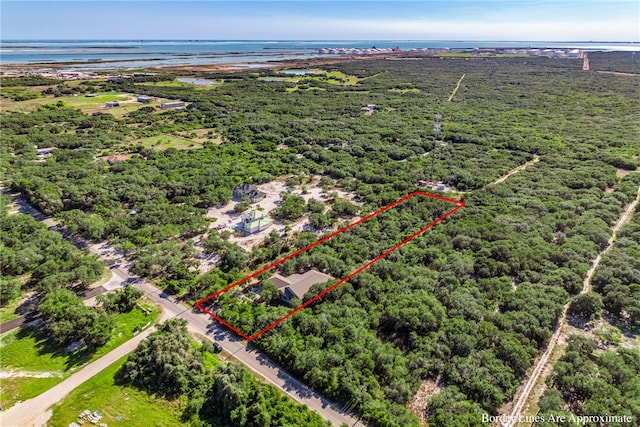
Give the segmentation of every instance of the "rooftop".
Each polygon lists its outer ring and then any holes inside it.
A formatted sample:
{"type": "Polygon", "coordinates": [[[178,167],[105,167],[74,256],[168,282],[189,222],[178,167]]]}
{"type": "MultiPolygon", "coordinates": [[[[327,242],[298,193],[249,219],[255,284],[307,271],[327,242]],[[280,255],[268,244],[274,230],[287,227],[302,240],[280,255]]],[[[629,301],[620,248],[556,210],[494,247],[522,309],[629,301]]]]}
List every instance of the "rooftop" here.
{"type": "Polygon", "coordinates": [[[302,274],[293,274],[286,277],[279,274],[274,274],[270,279],[275,286],[286,295],[286,289],[296,297],[300,299],[309,291],[312,286],[318,283],[323,283],[335,279],[331,276],[316,270],[310,270],[302,274]]]}

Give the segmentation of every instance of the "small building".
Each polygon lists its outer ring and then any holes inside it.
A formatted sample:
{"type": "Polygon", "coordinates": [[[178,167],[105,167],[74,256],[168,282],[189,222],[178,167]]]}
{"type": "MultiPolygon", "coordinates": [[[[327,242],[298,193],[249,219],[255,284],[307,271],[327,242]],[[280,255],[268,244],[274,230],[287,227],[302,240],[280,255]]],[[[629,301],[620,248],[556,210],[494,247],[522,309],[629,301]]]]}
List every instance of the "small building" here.
{"type": "Polygon", "coordinates": [[[310,290],[313,285],[335,279],[331,276],[316,270],[310,270],[302,274],[294,274],[285,277],[279,274],[275,274],[269,279],[282,294],[282,298],[285,302],[289,302],[294,298],[302,300],[305,294],[310,290]]]}
{"type": "Polygon", "coordinates": [[[136,101],[140,103],[148,103],[153,101],[154,99],[154,97],[141,95],[143,96],[137,96],[136,101]]]}
{"type": "Polygon", "coordinates": [[[161,109],[167,109],[174,108],[183,107],[185,106],[185,102],[181,101],[174,101],[170,102],[162,103],[160,106],[161,109]]]}
{"type": "Polygon", "coordinates": [[[262,211],[255,210],[248,213],[242,215],[242,219],[241,228],[244,231],[245,235],[252,234],[262,231],[268,228],[272,223],[272,221],[268,214],[262,211]]]}
{"type": "Polygon", "coordinates": [[[117,101],[106,102],[105,107],[108,108],[119,107],[120,105],[121,104],[117,101]]]}
{"type": "Polygon", "coordinates": [[[256,185],[252,184],[245,183],[235,187],[233,190],[233,198],[237,200],[241,200],[246,198],[250,200],[252,204],[264,199],[267,194],[259,190],[256,185]]]}

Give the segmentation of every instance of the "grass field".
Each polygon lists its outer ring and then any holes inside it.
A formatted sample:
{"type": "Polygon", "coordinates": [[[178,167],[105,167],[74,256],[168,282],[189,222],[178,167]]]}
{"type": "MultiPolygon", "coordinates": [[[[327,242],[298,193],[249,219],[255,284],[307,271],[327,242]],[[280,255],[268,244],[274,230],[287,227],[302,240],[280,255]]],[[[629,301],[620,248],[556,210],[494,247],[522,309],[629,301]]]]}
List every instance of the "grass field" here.
{"type": "Polygon", "coordinates": [[[7,111],[31,112],[39,105],[55,104],[61,102],[67,107],[79,109],[88,114],[99,112],[109,113],[117,117],[121,117],[127,114],[145,106],[149,106],[158,107],[161,103],[171,101],[168,99],[158,99],[148,103],[142,103],[136,102],[136,96],[132,94],[128,94],[115,92],[98,93],[92,97],[88,97],[84,95],[71,95],[56,97],[50,96],[22,101],[13,101],[5,99],[0,99],[0,108],[7,111]],[[105,103],[114,101],[121,102],[120,106],[111,108],[106,108],[105,103]]]}
{"type": "Polygon", "coordinates": [[[20,317],[15,311],[19,306],[23,299],[23,295],[0,309],[0,324],[14,319],[20,317]]]}
{"type": "Polygon", "coordinates": [[[328,83],[336,84],[346,86],[351,86],[357,84],[359,80],[357,76],[348,75],[340,71],[330,71],[324,75],[328,83]]]}
{"type": "Polygon", "coordinates": [[[157,319],[160,310],[154,307],[151,314],[147,315],[138,306],[129,313],[113,315],[116,325],[111,341],[91,355],[82,350],[69,355],[60,353],[59,349],[55,346],[45,337],[27,330],[19,329],[5,333],[0,338],[0,349],[2,356],[0,363],[3,373],[11,372],[9,378],[3,378],[0,393],[0,403],[4,409],[12,406],[17,402],[36,396],[62,381],[85,364],[93,361],[117,347],[134,336],[134,331],[138,331],[151,324],[157,319]]]}
{"type": "MultiPolygon", "coordinates": [[[[91,411],[97,409],[104,418],[100,421],[109,425],[120,422],[127,426],[175,426],[192,425],[180,422],[180,418],[185,402],[182,398],[174,401],[170,401],[163,398],[150,395],[133,387],[114,384],[114,378],[115,374],[125,362],[128,357],[123,357],[69,394],[58,404],[53,407],[53,415],[49,423],[50,426],[68,426],[70,422],[75,421],[80,413],[87,409],[91,411]],[[117,416],[121,417],[118,422],[117,416]]],[[[220,367],[220,361],[217,356],[205,351],[203,355],[205,368],[216,370],[220,367]]],[[[195,348],[199,348],[200,344],[193,340],[191,345],[195,348]]]]}
{"type": "Polygon", "coordinates": [[[292,83],[297,83],[298,85],[286,89],[286,92],[290,93],[299,90],[317,90],[322,91],[326,90],[325,88],[315,87],[314,86],[306,87],[305,84],[312,81],[322,82],[335,85],[346,86],[354,86],[361,80],[356,76],[349,75],[339,71],[326,71],[318,69],[311,69],[312,74],[288,75],[282,74],[276,77],[259,77],[258,80],[267,82],[271,79],[276,79],[276,81],[292,83]],[[302,89],[299,85],[305,86],[302,89]]]}
{"type": "Polygon", "coordinates": [[[103,417],[101,422],[109,425],[144,426],[189,426],[179,420],[184,402],[180,400],[170,401],[149,395],[145,392],[129,386],[119,386],[114,383],[114,375],[126,361],[126,357],[123,357],[67,395],[62,401],[53,407],[53,414],[48,425],[58,427],[66,427],[72,422],[78,420],[78,415],[86,409],[92,411],[97,409],[103,417]],[[117,416],[121,417],[118,422],[117,416]]]}

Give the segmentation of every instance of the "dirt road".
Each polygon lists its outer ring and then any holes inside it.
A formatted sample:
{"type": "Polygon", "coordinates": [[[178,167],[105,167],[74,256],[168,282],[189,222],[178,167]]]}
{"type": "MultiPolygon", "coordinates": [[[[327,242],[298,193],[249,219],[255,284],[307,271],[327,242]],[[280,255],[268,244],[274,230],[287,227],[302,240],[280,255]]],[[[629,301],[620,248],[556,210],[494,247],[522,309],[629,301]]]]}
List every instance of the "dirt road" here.
{"type": "MultiPolygon", "coordinates": [[[[529,377],[520,390],[517,395],[517,399],[509,417],[507,418],[507,422],[502,423],[502,427],[511,427],[519,423],[517,421],[521,415],[529,399],[530,394],[540,378],[543,372],[549,373],[550,370],[544,371],[550,356],[559,340],[563,326],[566,320],[566,314],[569,304],[568,302],[565,306],[561,317],[549,343],[547,348],[538,361],[529,377]]],[[[581,293],[585,293],[591,291],[591,280],[603,256],[612,248],[618,232],[623,225],[630,220],[640,200],[640,187],[637,196],[627,207],[615,225],[612,230],[612,234],[605,249],[599,254],[593,262],[584,281],[581,293]]]]}
{"type": "Polygon", "coordinates": [[[450,102],[452,101],[460,86],[466,74],[463,74],[459,80],[458,81],[456,86],[448,99],[449,103],[450,102]]]}
{"type": "Polygon", "coordinates": [[[583,65],[582,70],[585,71],[589,71],[590,69],[589,61],[587,52],[586,54],[585,52],[583,55],[583,65]]]}
{"type": "Polygon", "coordinates": [[[607,243],[606,248],[596,257],[587,273],[587,274],[583,283],[583,289],[581,293],[585,293],[591,291],[592,287],[591,282],[594,275],[602,259],[610,250],[613,247],[617,234],[621,227],[629,221],[633,215],[640,199],[640,188],[639,188],[637,197],[633,202],[629,204],[626,210],[613,227],[613,232],[607,243]]]}
{"type": "Polygon", "coordinates": [[[503,182],[511,176],[516,173],[524,169],[533,164],[537,163],[540,159],[538,155],[534,155],[534,159],[531,160],[513,169],[506,174],[498,178],[494,181],[487,185],[493,185],[498,184],[503,182]]]}

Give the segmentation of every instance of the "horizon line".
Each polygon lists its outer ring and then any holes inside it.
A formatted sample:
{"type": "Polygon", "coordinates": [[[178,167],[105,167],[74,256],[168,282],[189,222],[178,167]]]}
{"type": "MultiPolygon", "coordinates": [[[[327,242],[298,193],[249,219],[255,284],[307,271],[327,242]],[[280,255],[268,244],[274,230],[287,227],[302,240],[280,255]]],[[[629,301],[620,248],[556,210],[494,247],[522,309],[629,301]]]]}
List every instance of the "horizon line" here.
{"type": "Polygon", "coordinates": [[[640,43],[640,40],[528,40],[524,39],[520,40],[500,39],[351,39],[347,38],[341,39],[316,39],[312,38],[308,39],[215,39],[193,38],[89,38],[85,39],[79,38],[32,38],[17,38],[15,39],[0,39],[0,42],[35,42],[39,41],[44,42],[78,42],[109,41],[119,42],[128,41],[152,42],[167,41],[196,42],[342,42],[346,41],[355,42],[436,42],[512,42],[557,43],[623,43],[636,44],[640,43]]]}

